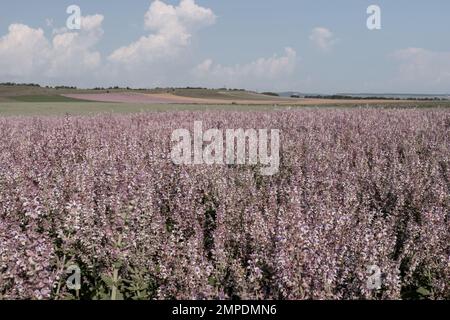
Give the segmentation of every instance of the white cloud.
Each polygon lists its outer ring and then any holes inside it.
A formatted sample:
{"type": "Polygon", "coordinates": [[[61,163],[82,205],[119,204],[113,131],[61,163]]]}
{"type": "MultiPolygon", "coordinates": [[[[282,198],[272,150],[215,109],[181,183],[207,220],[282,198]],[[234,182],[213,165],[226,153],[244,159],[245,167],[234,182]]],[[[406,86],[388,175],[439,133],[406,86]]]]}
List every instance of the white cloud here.
{"type": "Polygon", "coordinates": [[[221,86],[225,85],[229,87],[247,87],[251,84],[254,87],[265,87],[269,88],[274,86],[274,80],[286,80],[295,70],[297,62],[297,55],[295,50],[287,47],[283,56],[279,56],[275,55],[269,58],[261,58],[244,65],[224,66],[220,64],[214,64],[211,59],[207,59],[196,67],[192,73],[200,84],[207,84],[215,86],[221,86]]]}
{"type": "Polygon", "coordinates": [[[8,29],[8,33],[0,39],[0,76],[7,80],[10,76],[12,79],[19,78],[27,78],[34,72],[41,71],[48,62],[49,56],[49,45],[42,29],[34,29],[22,24],[11,24],[8,29]]]}
{"type": "Polygon", "coordinates": [[[104,18],[104,16],[99,14],[95,14],[97,15],[94,15],[82,17],[81,22],[81,30],[82,30],[89,33],[94,33],[98,35],[103,35],[103,31],[101,28],[104,18]]]}
{"type": "Polygon", "coordinates": [[[450,52],[436,52],[420,48],[407,48],[399,50],[390,55],[399,62],[399,68],[394,81],[397,85],[407,88],[411,88],[410,90],[426,91],[432,89],[448,93],[450,85],[450,52]]]}
{"type": "Polygon", "coordinates": [[[145,63],[147,68],[149,63],[153,63],[159,60],[166,60],[180,55],[182,51],[188,48],[194,32],[202,27],[214,24],[216,17],[211,10],[199,6],[192,0],[182,0],[178,6],[169,5],[157,0],[151,4],[145,16],[145,27],[153,33],[142,37],[137,41],[116,50],[107,58],[112,62],[126,65],[127,69],[132,69],[136,66],[140,68],[145,63]]]}
{"type": "Polygon", "coordinates": [[[53,29],[52,33],[47,37],[42,29],[35,29],[22,24],[12,24],[7,34],[0,39],[0,81],[37,82],[44,84],[64,84],[82,86],[103,86],[116,85],[142,87],[196,85],[200,83],[204,86],[226,86],[253,88],[281,86],[295,70],[297,59],[296,51],[287,47],[283,55],[261,58],[249,63],[226,66],[207,60],[194,67],[199,63],[192,51],[192,39],[197,35],[199,30],[215,23],[217,17],[212,10],[197,5],[194,0],[181,0],[178,5],[170,5],[157,0],[152,2],[144,16],[144,26],[148,34],[127,45],[116,49],[103,60],[97,46],[104,33],[102,27],[104,17],[98,14],[82,17],[81,31],[73,31],[66,28],[53,28],[52,24],[48,23],[53,29]]]}
{"type": "Polygon", "coordinates": [[[152,2],[144,17],[144,25],[149,34],[128,45],[119,48],[107,57],[107,65],[104,70],[105,76],[110,85],[115,84],[110,81],[119,82],[131,86],[147,87],[152,86],[168,86],[189,85],[188,72],[195,61],[191,51],[192,47],[192,40],[200,29],[215,23],[216,17],[212,10],[197,5],[194,0],[181,0],[179,4],[175,6],[157,0],[152,2]]]}
{"type": "Polygon", "coordinates": [[[99,53],[93,49],[103,34],[101,25],[104,18],[100,15],[82,17],[82,28],[80,32],[69,32],[63,30],[55,35],[51,41],[46,38],[43,29],[35,29],[23,24],[11,24],[7,34],[0,39],[0,80],[5,81],[42,81],[44,76],[48,79],[58,79],[58,81],[75,77],[85,77],[87,72],[95,71],[101,65],[101,58],[99,53]]]}
{"type": "Polygon", "coordinates": [[[81,18],[81,28],[80,32],[66,32],[55,35],[52,42],[51,54],[52,58],[49,63],[49,67],[46,73],[49,77],[74,76],[82,77],[85,73],[95,71],[101,66],[101,56],[99,52],[95,50],[95,46],[104,34],[103,30],[101,26],[104,19],[103,15],[94,15],[81,18]]]}
{"type": "Polygon", "coordinates": [[[181,0],[179,5],[175,7],[164,3],[158,0],[153,2],[145,15],[145,26],[150,30],[154,30],[163,33],[172,33],[175,31],[182,31],[186,32],[197,29],[200,27],[211,25],[215,23],[216,17],[212,10],[197,5],[194,0],[181,0]]]}
{"type": "Polygon", "coordinates": [[[329,29],[322,27],[317,27],[312,30],[312,31],[309,37],[309,38],[313,43],[316,47],[323,51],[328,51],[332,49],[332,48],[337,42],[333,34],[329,29]]]}

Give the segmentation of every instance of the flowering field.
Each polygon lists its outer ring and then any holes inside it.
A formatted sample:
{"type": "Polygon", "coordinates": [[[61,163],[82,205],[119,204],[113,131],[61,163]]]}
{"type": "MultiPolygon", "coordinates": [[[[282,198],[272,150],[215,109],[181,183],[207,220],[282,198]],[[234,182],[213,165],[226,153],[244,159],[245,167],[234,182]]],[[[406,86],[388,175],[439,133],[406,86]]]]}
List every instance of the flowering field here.
{"type": "Polygon", "coordinates": [[[132,115],[103,115],[91,117],[20,117],[0,119],[0,298],[31,299],[367,299],[450,298],[450,110],[340,110],[336,109],[266,112],[175,112],[132,115]],[[209,128],[275,128],[281,131],[280,167],[278,175],[261,176],[257,166],[241,165],[174,165],[170,158],[171,132],[179,128],[191,128],[194,121],[201,121],[209,128]],[[80,270],[81,287],[74,289],[65,283],[74,267],[80,270]],[[371,273],[367,270],[375,266],[380,272],[381,288],[370,288],[371,273]]]}

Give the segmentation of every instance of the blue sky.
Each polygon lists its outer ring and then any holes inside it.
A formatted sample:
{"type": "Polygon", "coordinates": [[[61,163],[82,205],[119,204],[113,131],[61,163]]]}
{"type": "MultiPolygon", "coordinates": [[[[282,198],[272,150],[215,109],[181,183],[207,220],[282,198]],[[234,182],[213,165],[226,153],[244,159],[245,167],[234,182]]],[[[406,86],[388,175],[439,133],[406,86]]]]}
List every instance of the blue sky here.
{"type": "Polygon", "coordinates": [[[37,82],[44,84],[68,84],[82,87],[116,85],[128,85],[138,87],[171,86],[243,87],[248,89],[281,91],[287,90],[324,93],[357,92],[450,93],[450,2],[443,0],[419,1],[344,0],[340,1],[258,0],[170,0],[154,2],[147,0],[120,1],[92,0],[65,1],[57,0],[26,1],[0,2],[0,81],[37,82]],[[72,4],[79,5],[84,20],[81,30],[64,30],[68,16],[65,9],[72,4]],[[368,31],[366,8],[373,3],[381,8],[381,30],[368,31]]]}

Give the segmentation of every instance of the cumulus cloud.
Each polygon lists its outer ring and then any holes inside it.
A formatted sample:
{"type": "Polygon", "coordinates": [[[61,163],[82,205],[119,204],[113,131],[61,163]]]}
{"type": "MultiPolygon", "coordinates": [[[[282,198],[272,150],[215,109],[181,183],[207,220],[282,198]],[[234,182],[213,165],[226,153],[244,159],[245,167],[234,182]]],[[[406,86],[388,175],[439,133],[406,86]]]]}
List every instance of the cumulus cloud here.
{"type": "Polygon", "coordinates": [[[144,30],[147,34],[136,40],[115,50],[102,58],[97,46],[104,33],[102,26],[104,18],[101,14],[85,16],[81,18],[81,30],[72,31],[64,27],[55,29],[52,23],[47,23],[47,28],[54,28],[48,37],[41,28],[35,29],[23,24],[12,24],[6,35],[0,38],[0,81],[37,82],[44,84],[64,84],[82,86],[106,86],[115,85],[141,87],[196,85],[200,83],[204,86],[232,86],[258,89],[261,85],[270,88],[288,78],[294,71],[297,60],[296,52],[291,48],[286,48],[283,55],[261,58],[249,63],[226,66],[209,60],[199,63],[192,51],[193,38],[197,36],[199,30],[215,23],[217,17],[212,10],[196,4],[194,0],[180,0],[179,5],[172,5],[156,0],[151,3],[147,11],[143,14],[144,30]]]}
{"type": "Polygon", "coordinates": [[[212,10],[198,6],[193,0],[182,0],[178,6],[169,5],[157,0],[152,3],[146,13],[144,22],[145,26],[151,33],[128,45],[115,50],[108,58],[111,62],[123,64],[130,68],[144,64],[152,63],[156,61],[169,59],[177,56],[190,45],[190,41],[195,31],[203,27],[214,24],[216,17],[212,10]]]}
{"type": "Polygon", "coordinates": [[[104,61],[96,47],[103,34],[102,24],[105,17],[99,14],[81,17],[81,30],[73,31],[66,28],[53,28],[52,34],[48,39],[42,29],[35,29],[23,24],[12,24],[7,34],[0,39],[0,81],[26,81],[70,84],[88,86],[95,84],[103,85],[110,84],[143,86],[172,85],[184,80],[178,74],[190,70],[195,62],[188,58],[192,40],[198,30],[215,23],[216,17],[212,10],[197,5],[194,0],[181,0],[176,7],[157,0],[152,2],[144,17],[144,25],[149,34],[133,42],[114,51],[104,61]]]}
{"type": "Polygon", "coordinates": [[[42,29],[35,29],[23,24],[11,24],[7,34],[0,39],[0,80],[5,81],[38,81],[45,77],[49,79],[55,78],[59,80],[71,77],[84,76],[86,72],[94,71],[101,65],[101,55],[94,48],[103,34],[101,25],[104,18],[100,15],[82,17],[82,28],[80,32],[70,32],[63,30],[55,35],[51,41],[47,39],[42,29]]]}
{"type": "Polygon", "coordinates": [[[152,86],[176,86],[190,84],[187,73],[195,62],[192,52],[192,40],[200,29],[215,24],[216,16],[212,10],[197,5],[194,0],[181,0],[179,4],[175,6],[157,0],[152,2],[144,16],[144,25],[148,34],[129,44],[114,50],[107,58],[107,65],[104,69],[105,79],[120,79],[121,83],[131,86],[147,87],[152,86]]]}
{"type": "Polygon", "coordinates": [[[42,29],[34,29],[22,24],[11,24],[8,29],[8,33],[0,39],[0,74],[1,78],[6,79],[27,78],[34,72],[41,71],[49,61],[50,52],[49,51],[50,47],[42,29]]]}
{"type": "Polygon", "coordinates": [[[264,87],[270,87],[274,85],[273,80],[285,79],[294,72],[297,62],[297,55],[295,50],[287,47],[283,56],[275,55],[269,58],[261,58],[247,64],[242,65],[226,66],[220,64],[216,64],[209,58],[194,68],[192,72],[198,82],[204,84],[208,83],[217,86],[225,85],[231,87],[239,87],[247,85],[251,83],[253,86],[264,87]]]}
{"type": "Polygon", "coordinates": [[[333,33],[328,29],[323,27],[317,27],[312,30],[312,31],[309,37],[309,38],[316,47],[323,51],[327,51],[331,50],[333,46],[337,43],[337,39],[335,38],[333,33]]]}
{"type": "Polygon", "coordinates": [[[421,48],[408,48],[399,50],[390,55],[399,62],[398,72],[394,81],[398,84],[407,87],[415,88],[420,91],[426,89],[434,88],[443,92],[448,90],[450,83],[450,52],[437,52],[428,50],[421,48]]]}
{"type": "Polygon", "coordinates": [[[96,45],[103,35],[102,23],[105,18],[101,15],[90,16],[82,17],[81,22],[81,32],[66,32],[55,35],[52,42],[51,53],[51,59],[48,70],[46,73],[49,77],[60,77],[61,75],[74,76],[81,76],[86,73],[95,71],[101,66],[101,56],[99,52],[94,49],[96,45]]]}

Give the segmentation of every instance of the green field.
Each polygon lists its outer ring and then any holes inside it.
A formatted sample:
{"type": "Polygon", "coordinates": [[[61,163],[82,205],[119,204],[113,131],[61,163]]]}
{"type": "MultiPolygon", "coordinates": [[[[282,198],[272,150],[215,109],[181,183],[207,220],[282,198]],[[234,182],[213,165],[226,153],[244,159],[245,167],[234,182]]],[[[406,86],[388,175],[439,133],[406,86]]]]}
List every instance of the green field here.
{"type": "MultiPolygon", "coordinates": [[[[209,110],[220,110],[241,111],[245,110],[252,111],[258,110],[263,111],[268,111],[276,109],[272,106],[268,105],[250,105],[246,106],[240,105],[209,105],[187,104],[148,104],[112,103],[88,102],[63,102],[59,103],[53,102],[39,102],[35,103],[19,102],[2,102],[0,105],[0,116],[17,116],[62,115],[68,114],[73,115],[92,115],[102,113],[128,113],[151,112],[174,111],[183,111],[196,110],[200,111],[209,110]]],[[[281,110],[281,107],[276,108],[281,110]]]]}
{"type": "MultiPolygon", "coordinates": [[[[359,108],[362,106],[356,105],[341,105],[313,106],[300,106],[290,107],[286,106],[258,105],[210,105],[188,104],[144,104],[122,103],[84,102],[37,102],[33,103],[27,102],[0,102],[0,116],[32,116],[71,115],[93,115],[103,113],[129,113],[152,112],[177,111],[196,111],[217,110],[240,111],[273,111],[297,108],[308,109],[313,109],[317,108],[324,109],[332,109],[337,107],[350,108],[359,108]]],[[[423,102],[416,104],[411,104],[408,108],[450,108],[450,102],[423,102]]],[[[387,105],[371,106],[369,107],[392,108],[402,108],[394,104],[385,104],[387,105]]]]}

